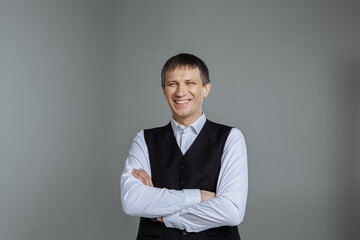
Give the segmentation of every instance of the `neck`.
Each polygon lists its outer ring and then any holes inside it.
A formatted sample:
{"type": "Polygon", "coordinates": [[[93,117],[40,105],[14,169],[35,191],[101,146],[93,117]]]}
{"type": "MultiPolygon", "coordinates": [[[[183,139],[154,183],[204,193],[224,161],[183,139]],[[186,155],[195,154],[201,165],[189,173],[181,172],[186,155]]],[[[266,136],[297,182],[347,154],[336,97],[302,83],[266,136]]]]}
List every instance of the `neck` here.
{"type": "Polygon", "coordinates": [[[173,118],[178,124],[183,125],[187,127],[193,123],[197,120],[202,116],[202,113],[201,113],[198,115],[194,116],[190,118],[191,117],[183,117],[185,118],[177,117],[173,116],[173,118]]]}

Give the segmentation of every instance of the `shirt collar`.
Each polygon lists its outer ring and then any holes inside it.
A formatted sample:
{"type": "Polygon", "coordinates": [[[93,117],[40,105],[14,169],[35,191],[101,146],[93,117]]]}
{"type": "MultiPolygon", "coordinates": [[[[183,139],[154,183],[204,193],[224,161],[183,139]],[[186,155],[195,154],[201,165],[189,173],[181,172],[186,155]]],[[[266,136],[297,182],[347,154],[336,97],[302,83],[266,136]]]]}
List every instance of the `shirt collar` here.
{"type": "Polygon", "coordinates": [[[197,134],[199,134],[206,121],[206,117],[204,113],[198,119],[187,127],[186,127],[183,125],[178,124],[172,117],[171,122],[171,124],[174,134],[181,129],[182,130],[186,128],[189,128],[193,130],[197,134]]]}

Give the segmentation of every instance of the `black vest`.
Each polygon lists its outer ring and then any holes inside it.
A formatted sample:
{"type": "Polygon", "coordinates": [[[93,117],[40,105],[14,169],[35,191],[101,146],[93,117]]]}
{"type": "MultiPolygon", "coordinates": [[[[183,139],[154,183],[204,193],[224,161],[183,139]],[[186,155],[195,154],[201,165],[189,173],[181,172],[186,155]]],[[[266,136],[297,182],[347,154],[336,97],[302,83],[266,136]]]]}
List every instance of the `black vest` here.
{"type": "MultiPolygon", "coordinates": [[[[198,189],[216,192],[216,187],[221,164],[221,158],[226,140],[230,132],[231,127],[218,124],[207,120],[199,134],[187,152],[183,155],[177,143],[170,123],[163,127],[145,130],[144,135],[149,152],[152,180],[155,187],[179,190],[186,189],[198,189]]],[[[173,228],[168,228],[162,223],[153,221],[147,218],[141,218],[138,233],[137,240],[154,239],[168,240],[179,239],[195,239],[200,240],[205,239],[220,240],[234,240],[240,239],[237,227],[225,226],[211,229],[197,233],[189,233],[173,228]]]]}

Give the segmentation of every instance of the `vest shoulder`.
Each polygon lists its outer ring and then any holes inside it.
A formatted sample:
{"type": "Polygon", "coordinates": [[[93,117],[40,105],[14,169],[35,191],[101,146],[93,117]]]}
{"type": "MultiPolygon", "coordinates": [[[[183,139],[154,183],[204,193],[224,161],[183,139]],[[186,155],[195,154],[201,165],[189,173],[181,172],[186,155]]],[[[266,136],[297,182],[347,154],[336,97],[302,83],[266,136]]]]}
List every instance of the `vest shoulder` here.
{"type": "Polygon", "coordinates": [[[170,128],[171,126],[169,122],[167,125],[159,127],[151,128],[148,129],[144,129],[144,134],[152,134],[161,133],[167,130],[168,130],[169,126],[170,128]]]}

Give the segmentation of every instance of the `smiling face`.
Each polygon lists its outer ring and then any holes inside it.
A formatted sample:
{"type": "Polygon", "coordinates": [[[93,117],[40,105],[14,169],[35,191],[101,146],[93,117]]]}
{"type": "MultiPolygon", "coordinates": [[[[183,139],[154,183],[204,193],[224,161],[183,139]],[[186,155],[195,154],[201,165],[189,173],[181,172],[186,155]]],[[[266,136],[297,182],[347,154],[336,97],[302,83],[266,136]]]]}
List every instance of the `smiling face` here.
{"type": "Polygon", "coordinates": [[[200,76],[200,72],[198,68],[178,67],[171,71],[166,72],[165,77],[165,86],[163,90],[165,97],[171,109],[174,120],[180,124],[187,126],[196,121],[202,114],[202,106],[203,98],[207,96],[209,92],[211,87],[211,83],[207,83],[204,87],[200,76]]]}

